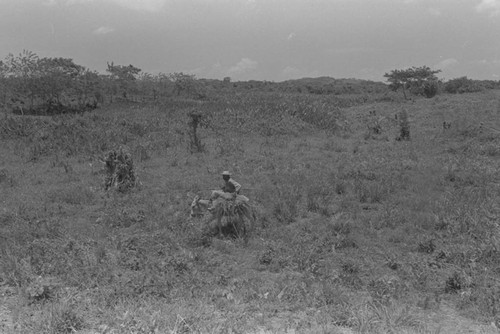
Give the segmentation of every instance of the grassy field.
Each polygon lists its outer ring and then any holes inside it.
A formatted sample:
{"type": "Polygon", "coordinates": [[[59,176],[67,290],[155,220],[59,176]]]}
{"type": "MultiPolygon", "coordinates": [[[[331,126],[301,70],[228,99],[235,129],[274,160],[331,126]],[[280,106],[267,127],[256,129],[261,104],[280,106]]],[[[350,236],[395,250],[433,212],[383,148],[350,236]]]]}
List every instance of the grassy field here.
{"type": "Polygon", "coordinates": [[[296,95],[257,93],[218,96],[205,101],[173,100],[158,106],[120,102],[82,115],[45,117],[1,115],[0,137],[0,333],[446,333],[497,333],[500,326],[500,171],[500,91],[492,91],[405,101],[397,95],[359,97],[296,95]],[[258,219],[244,238],[215,235],[205,227],[206,220],[189,217],[190,204],[195,193],[207,199],[211,190],[220,188],[222,170],[231,170],[255,208],[258,219]],[[121,146],[132,155],[138,182],[131,191],[104,190],[106,153],[121,146]],[[192,112],[201,115],[196,143],[193,138],[192,112]]]}

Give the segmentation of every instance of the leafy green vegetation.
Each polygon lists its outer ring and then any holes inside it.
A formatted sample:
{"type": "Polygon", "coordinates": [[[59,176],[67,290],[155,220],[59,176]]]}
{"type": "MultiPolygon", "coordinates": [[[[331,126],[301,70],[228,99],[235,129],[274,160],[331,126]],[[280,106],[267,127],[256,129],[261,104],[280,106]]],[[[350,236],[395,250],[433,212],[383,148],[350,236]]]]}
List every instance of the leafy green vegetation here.
{"type": "Polygon", "coordinates": [[[156,98],[143,102],[124,84],[128,98],[100,104],[97,109],[74,115],[20,115],[7,108],[0,120],[0,306],[0,333],[246,333],[251,332],[274,333],[448,333],[463,330],[493,333],[500,305],[498,213],[499,189],[498,153],[500,121],[498,90],[485,90],[467,95],[442,93],[431,99],[417,98],[411,103],[390,90],[337,94],[294,91],[283,83],[260,83],[251,89],[234,87],[230,80],[223,80],[220,87],[179,74],[177,91],[166,92],[156,87],[156,98]],[[256,219],[241,239],[238,234],[207,233],[207,219],[189,217],[192,195],[208,198],[212,189],[219,189],[220,172],[229,169],[243,186],[242,193],[249,198],[256,219]],[[195,93],[203,85],[203,97],[195,93]]]}

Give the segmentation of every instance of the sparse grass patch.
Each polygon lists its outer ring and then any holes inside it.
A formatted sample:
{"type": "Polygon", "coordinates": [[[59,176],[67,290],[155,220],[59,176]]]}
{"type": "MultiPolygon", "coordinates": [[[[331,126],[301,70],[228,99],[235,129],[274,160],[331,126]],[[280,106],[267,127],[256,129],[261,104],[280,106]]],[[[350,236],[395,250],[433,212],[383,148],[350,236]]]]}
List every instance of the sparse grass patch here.
{"type": "Polygon", "coordinates": [[[77,186],[67,187],[60,189],[53,189],[48,192],[47,196],[47,200],[53,203],[64,203],[72,205],[89,205],[95,203],[96,195],[94,191],[88,187],[83,187],[81,185],[77,186]]]}
{"type": "Polygon", "coordinates": [[[352,309],[352,327],[359,333],[395,333],[400,332],[402,333],[410,330],[416,332],[416,333],[423,332],[425,328],[422,320],[415,316],[410,307],[396,303],[388,305],[373,303],[367,303],[352,309]]]}
{"type": "Polygon", "coordinates": [[[267,188],[262,190],[267,193],[262,195],[262,200],[270,200],[266,203],[273,205],[270,209],[277,220],[281,222],[288,223],[293,222],[300,212],[300,203],[303,196],[304,187],[303,182],[304,175],[299,173],[295,174],[291,174],[277,175],[273,177],[274,181],[274,188],[267,188]]]}
{"type": "Polygon", "coordinates": [[[434,252],[436,248],[435,240],[432,238],[430,239],[424,240],[418,243],[418,249],[417,247],[418,252],[426,253],[429,254],[434,252]]]}
{"type": "Polygon", "coordinates": [[[396,276],[389,276],[387,277],[381,277],[370,281],[367,286],[367,290],[375,303],[385,305],[390,305],[393,300],[398,300],[404,297],[408,293],[409,289],[405,283],[396,276]]]}
{"type": "Polygon", "coordinates": [[[342,285],[353,290],[358,290],[362,288],[364,284],[361,278],[360,279],[361,269],[360,264],[355,260],[347,259],[342,261],[340,268],[340,272],[338,277],[342,285]]]}
{"type": "Polygon", "coordinates": [[[50,314],[49,327],[52,332],[57,333],[72,333],[76,331],[82,330],[85,326],[84,320],[82,316],[78,314],[66,305],[62,305],[62,306],[54,308],[50,314]]]}
{"type": "Polygon", "coordinates": [[[333,193],[332,188],[327,184],[317,185],[313,184],[307,191],[306,198],[306,207],[307,211],[319,213],[328,217],[331,213],[328,205],[332,202],[333,193]]]}
{"type": "Polygon", "coordinates": [[[70,302],[60,301],[52,301],[42,305],[38,306],[36,311],[30,313],[25,310],[22,311],[21,318],[18,322],[18,329],[22,332],[52,333],[55,334],[64,334],[77,332],[84,329],[87,325],[83,316],[76,309],[76,305],[70,302]]]}
{"type": "Polygon", "coordinates": [[[354,191],[356,194],[360,203],[381,203],[385,199],[389,192],[390,188],[387,187],[387,185],[380,181],[365,181],[360,179],[356,179],[354,183],[354,191]]]}
{"type": "Polygon", "coordinates": [[[454,275],[448,278],[446,287],[449,287],[449,292],[458,292],[461,296],[458,306],[462,309],[476,313],[480,318],[497,317],[500,311],[500,289],[497,284],[498,282],[497,278],[479,273],[475,273],[475,275],[472,279],[472,282],[468,281],[466,277],[461,277],[460,273],[456,277],[454,275]]]}

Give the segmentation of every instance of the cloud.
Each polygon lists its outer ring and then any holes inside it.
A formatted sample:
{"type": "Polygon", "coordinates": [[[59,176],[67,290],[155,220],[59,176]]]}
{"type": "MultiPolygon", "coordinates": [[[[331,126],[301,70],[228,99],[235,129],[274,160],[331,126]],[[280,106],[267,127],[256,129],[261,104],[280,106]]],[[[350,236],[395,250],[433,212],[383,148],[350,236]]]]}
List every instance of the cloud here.
{"type": "Polygon", "coordinates": [[[253,60],[249,58],[243,58],[235,65],[230,67],[227,71],[229,76],[236,76],[250,72],[256,70],[258,66],[258,62],[253,60]]]}
{"type": "Polygon", "coordinates": [[[481,0],[481,2],[475,7],[477,12],[482,13],[489,13],[490,16],[496,16],[500,14],[500,0],[481,0]]]}
{"type": "Polygon", "coordinates": [[[105,2],[110,3],[110,2],[120,6],[126,8],[133,10],[142,11],[156,12],[162,9],[169,0],[102,0],[98,1],[94,0],[44,0],[43,4],[48,6],[63,5],[67,5],[67,6],[83,4],[92,3],[101,3],[105,2]]]}
{"type": "Polygon", "coordinates": [[[95,1],[93,0],[67,0],[66,3],[66,5],[71,5],[82,4],[91,3],[95,1]]]}
{"type": "Polygon", "coordinates": [[[448,58],[441,61],[434,66],[435,68],[443,70],[453,67],[459,64],[459,62],[457,59],[453,58],[448,58]]]}
{"type": "Polygon", "coordinates": [[[492,59],[494,60],[486,59],[479,59],[481,60],[477,60],[471,61],[472,64],[487,65],[491,65],[496,66],[500,65],[500,60],[498,59],[492,59]]]}
{"type": "Polygon", "coordinates": [[[134,10],[142,11],[155,12],[159,11],[164,8],[165,4],[166,4],[167,0],[110,0],[113,2],[123,7],[134,10]]]}
{"type": "Polygon", "coordinates": [[[430,15],[436,17],[440,17],[442,14],[441,10],[437,8],[429,8],[428,11],[430,15]]]}
{"type": "Polygon", "coordinates": [[[50,6],[50,7],[59,5],[60,6],[67,5],[65,6],[70,6],[74,5],[92,3],[96,1],[94,0],[44,0],[42,3],[43,5],[50,6]]]}
{"type": "Polygon", "coordinates": [[[115,29],[111,27],[105,26],[101,26],[93,31],[93,34],[100,35],[102,35],[110,33],[114,31],[115,29]]]}

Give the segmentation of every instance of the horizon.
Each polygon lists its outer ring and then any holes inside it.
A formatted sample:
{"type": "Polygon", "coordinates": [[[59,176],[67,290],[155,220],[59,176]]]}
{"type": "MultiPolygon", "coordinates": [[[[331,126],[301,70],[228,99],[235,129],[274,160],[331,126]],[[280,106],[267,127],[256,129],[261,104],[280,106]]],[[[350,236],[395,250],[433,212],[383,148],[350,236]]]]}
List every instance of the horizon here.
{"type": "Polygon", "coordinates": [[[305,78],[330,77],[385,82],[384,74],[396,69],[424,66],[441,70],[437,77],[447,80],[465,76],[477,80],[500,80],[500,40],[496,37],[500,27],[500,0],[436,0],[231,0],[10,0],[0,0],[0,51],[4,58],[10,53],[16,55],[27,49],[42,57],[60,57],[73,59],[75,63],[100,73],[105,72],[107,62],[123,65],[131,64],[151,74],[181,72],[194,75],[200,79],[222,79],[229,76],[232,81],[247,81],[251,80],[280,82],[305,78]]]}

